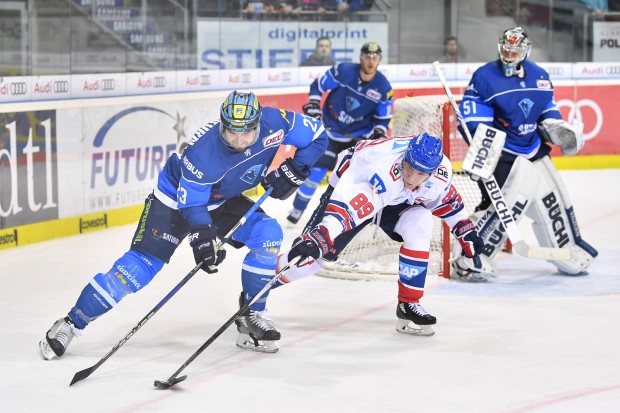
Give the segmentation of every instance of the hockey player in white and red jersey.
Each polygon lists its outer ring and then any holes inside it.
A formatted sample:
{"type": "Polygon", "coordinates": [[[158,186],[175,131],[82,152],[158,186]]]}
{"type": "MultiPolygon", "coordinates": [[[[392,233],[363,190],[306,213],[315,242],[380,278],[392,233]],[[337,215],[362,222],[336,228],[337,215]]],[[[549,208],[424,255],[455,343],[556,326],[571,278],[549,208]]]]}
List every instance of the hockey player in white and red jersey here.
{"type": "Polygon", "coordinates": [[[478,252],[483,245],[464,208],[462,198],[452,183],[452,164],[442,152],[442,140],[426,133],[415,136],[387,138],[370,141],[360,141],[355,147],[339,153],[337,166],[330,177],[328,188],[302,236],[296,238],[289,252],[283,252],[278,259],[279,269],[297,257],[310,257],[291,269],[281,278],[282,284],[317,273],[325,261],[333,261],[358,232],[378,215],[380,228],[392,239],[402,243],[399,256],[398,303],[396,313],[398,319],[396,327],[399,332],[420,335],[432,335],[436,318],[426,312],[419,302],[423,296],[433,227],[433,216],[437,216],[447,223],[462,247],[463,253],[468,259],[480,263],[478,252]]]}

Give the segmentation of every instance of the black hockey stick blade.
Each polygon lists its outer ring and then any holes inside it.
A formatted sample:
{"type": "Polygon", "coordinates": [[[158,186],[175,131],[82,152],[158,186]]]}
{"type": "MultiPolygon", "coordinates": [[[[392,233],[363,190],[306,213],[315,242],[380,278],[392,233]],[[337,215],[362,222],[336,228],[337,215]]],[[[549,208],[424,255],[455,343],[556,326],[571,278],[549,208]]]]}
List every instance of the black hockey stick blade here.
{"type": "Polygon", "coordinates": [[[186,379],[188,375],[183,375],[185,376],[177,377],[172,377],[165,381],[163,381],[155,380],[154,385],[157,389],[161,390],[165,390],[186,379]]]}
{"type": "Polygon", "coordinates": [[[77,372],[74,376],[69,386],[71,386],[76,383],[85,379],[90,376],[95,369],[92,367],[88,367],[90,368],[87,368],[77,372]]]}

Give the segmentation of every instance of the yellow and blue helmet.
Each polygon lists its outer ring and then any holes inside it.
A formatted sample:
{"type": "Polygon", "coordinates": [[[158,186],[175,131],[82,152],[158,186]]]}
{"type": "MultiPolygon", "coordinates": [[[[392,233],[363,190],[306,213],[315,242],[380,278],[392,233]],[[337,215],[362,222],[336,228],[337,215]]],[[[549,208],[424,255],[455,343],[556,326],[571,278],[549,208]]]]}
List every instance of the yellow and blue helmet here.
{"type": "Polygon", "coordinates": [[[260,123],[262,112],[261,105],[253,92],[244,93],[233,91],[228,96],[222,104],[220,114],[220,127],[223,133],[225,129],[235,132],[246,132],[257,129],[260,123]]]}

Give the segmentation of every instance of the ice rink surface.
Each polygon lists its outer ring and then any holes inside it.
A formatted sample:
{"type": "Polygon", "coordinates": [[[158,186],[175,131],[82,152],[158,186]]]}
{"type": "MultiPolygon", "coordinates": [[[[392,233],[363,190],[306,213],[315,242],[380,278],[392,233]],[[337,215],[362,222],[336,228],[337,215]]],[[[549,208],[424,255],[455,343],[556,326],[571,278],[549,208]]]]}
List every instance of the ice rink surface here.
{"type": "MultiPolygon", "coordinates": [[[[465,284],[429,276],[423,306],[439,319],[433,337],[414,337],[395,332],[396,281],[350,281],[313,277],[276,290],[270,295],[268,315],[274,319],[282,337],[278,354],[262,354],[235,348],[236,328],[231,327],[182,372],[189,378],[168,391],[154,390],[153,381],[167,379],[236,311],[240,282],[240,265],[246,250],[230,250],[217,275],[198,273],[165,306],[88,379],[69,388],[73,374],[96,363],[148,313],[195,265],[190,247],[184,242],[168,266],[140,293],[127,297],[112,311],[90,325],[62,359],[45,362],[38,355],[38,343],[52,323],[72,307],[82,288],[96,272],[106,271],[128,248],[134,225],[0,251],[3,284],[0,317],[3,335],[0,341],[0,410],[4,412],[365,412],[473,412],[518,413],[620,412],[620,248],[617,241],[620,230],[620,170],[562,171],[576,211],[583,238],[601,252],[585,277],[560,276],[551,264],[502,253],[497,260],[500,275],[494,282],[482,285],[465,284]]],[[[283,222],[291,201],[268,201],[263,208],[283,222]]],[[[285,242],[290,243],[300,229],[285,229],[285,242]]],[[[525,240],[535,243],[530,229],[521,224],[525,240]]]]}

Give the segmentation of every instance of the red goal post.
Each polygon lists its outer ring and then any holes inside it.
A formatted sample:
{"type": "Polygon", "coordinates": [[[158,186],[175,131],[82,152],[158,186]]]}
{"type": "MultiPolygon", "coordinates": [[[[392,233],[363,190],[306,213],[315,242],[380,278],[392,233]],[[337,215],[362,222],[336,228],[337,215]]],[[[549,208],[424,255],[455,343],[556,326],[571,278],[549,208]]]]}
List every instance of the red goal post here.
{"type": "MultiPolygon", "coordinates": [[[[471,214],[480,201],[480,192],[477,185],[460,168],[468,147],[458,133],[456,126],[458,121],[445,94],[399,98],[394,102],[394,115],[392,127],[392,136],[416,135],[424,131],[442,138],[444,154],[453,162],[453,182],[463,197],[467,211],[471,214]]],[[[398,257],[400,244],[389,239],[382,230],[371,224],[358,234],[341,254],[336,262],[326,264],[318,274],[334,278],[355,279],[383,279],[396,280],[398,276],[398,257]]],[[[435,223],[431,245],[428,273],[449,278],[450,272],[451,245],[454,240],[447,225],[435,217],[435,223]]]]}

